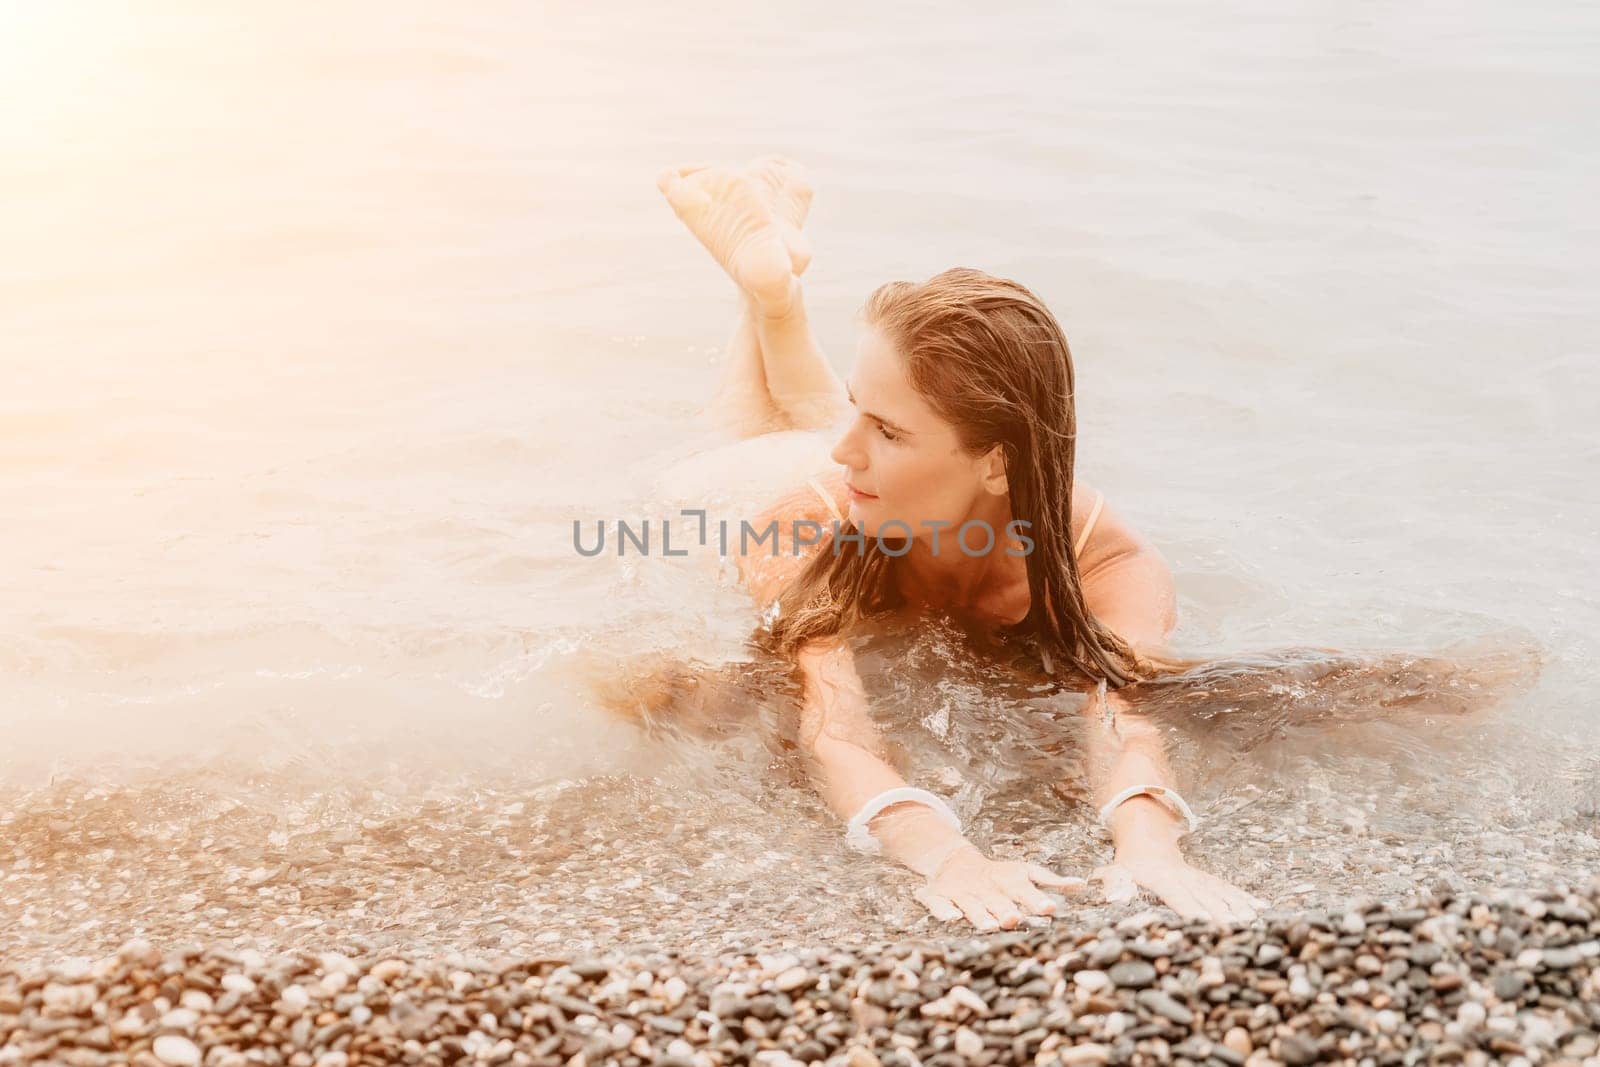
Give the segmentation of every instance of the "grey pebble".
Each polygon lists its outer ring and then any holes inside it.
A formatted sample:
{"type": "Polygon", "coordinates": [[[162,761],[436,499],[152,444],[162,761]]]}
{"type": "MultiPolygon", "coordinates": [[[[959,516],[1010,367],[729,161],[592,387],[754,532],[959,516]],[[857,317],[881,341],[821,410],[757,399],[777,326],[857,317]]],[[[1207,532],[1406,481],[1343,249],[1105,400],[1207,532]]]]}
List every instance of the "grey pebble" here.
{"type": "Polygon", "coordinates": [[[1176,1023],[1187,1026],[1193,1021],[1194,1013],[1167,993],[1153,989],[1143,989],[1137,994],[1136,1002],[1150,1011],[1176,1023]]]}
{"type": "Polygon", "coordinates": [[[1278,1055],[1284,1062],[1292,1067],[1301,1067],[1319,1062],[1322,1058],[1316,1042],[1297,1034],[1288,1034],[1278,1039],[1278,1055]]]}
{"type": "Polygon", "coordinates": [[[1566,970],[1577,966],[1583,959],[1582,953],[1576,947],[1560,947],[1543,949],[1543,963],[1545,967],[1557,970],[1566,970]]]}
{"type": "Polygon", "coordinates": [[[1106,969],[1120,960],[1125,949],[1125,944],[1120,938],[1110,937],[1096,942],[1090,949],[1088,960],[1090,967],[1097,969],[1106,969]]]}
{"type": "Polygon", "coordinates": [[[1493,982],[1493,989],[1497,997],[1505,1001],[1511,1001],[1520,997],[1527,984],[1527,980],[1521,973],[1514,971],[1503,971],[1495,975],[1493,982]]]}
{"type": "Polygon", "coordinates": [[[1131,960],[1118,963],[1110,967],[1108,975],[1115,986],[1125,988],[1142,988],[1150,985],[1156,981],[1158,973],[1153,965],[1141,960],[1131,960]]]}

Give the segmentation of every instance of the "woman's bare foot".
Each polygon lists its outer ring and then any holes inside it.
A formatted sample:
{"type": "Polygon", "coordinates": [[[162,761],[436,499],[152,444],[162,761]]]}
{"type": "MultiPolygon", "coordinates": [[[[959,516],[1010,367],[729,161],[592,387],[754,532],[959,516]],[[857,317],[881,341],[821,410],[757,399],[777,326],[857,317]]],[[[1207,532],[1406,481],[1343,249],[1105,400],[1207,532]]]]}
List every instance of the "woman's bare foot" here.
{"type": "MultiPolygon", "coordinates": [[[[809,242],[801,230],[813,198],[813,188],[803,167],[794,161],[774,153],[750,160],[742,170],[758,181],[776,217],[790,256],[792,272],[797,276],[804,273],[812,258],[809,242]]],[[[684,177],[713,168],[702,165],[678,168],[677,173],[684,177]]]]}
{"type": "Polygon", "coordinates": [[[678,216],[751,299],[762,316],[779,317],[787,313],[795,297],[795,277],[785,234],[765,178],[718,168],[690,167],[669,169],[660,173],[657,183],[678,216]]]}
{"type": "Polygon", "coordinates": [[[768,192],[769,200],[779,221],[790,256],[793,272],[796,276],[803,274],[811,259],[810,244],[801,231],[813,197],[813,189],[803,168],[792,160],[778,155],[769,155],[750,161],[746,170],[759,179],[768,192]]]}

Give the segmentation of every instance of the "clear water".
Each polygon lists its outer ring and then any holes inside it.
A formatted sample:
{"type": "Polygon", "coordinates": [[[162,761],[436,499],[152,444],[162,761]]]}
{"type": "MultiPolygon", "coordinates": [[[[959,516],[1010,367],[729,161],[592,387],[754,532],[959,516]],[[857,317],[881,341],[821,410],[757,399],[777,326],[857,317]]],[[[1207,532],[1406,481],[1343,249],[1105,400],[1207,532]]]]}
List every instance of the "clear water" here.
{"type": "MultiPolygon", "coordinates": [[[[966,263],[1020,279],[1047,298],[1072,340],[1080,393],[1080,470],[1162,547],[1178,577],[1181,649],[1222,658],[1214,699],[1176,703],[1171,740],[1206,825],[1190,847],[1197,862],[1285,905],[1410,889],[1432,880],[1535,881],[1596,863],[1597,426],[1595,124],[1600,15],[1582,4],[1196,8],[1156,3],[1068,13],[1046,4],[976,21],[966,8],[741,10],[694,4],[613,12],[491,4],[447,13],[347,1],[308,14],[262,5],[0,10],[0,234],[0,509],[0,881],[7,956],[97,951],[131,932],[278,942],[352,937],[500,952],[659,942],[689,947],[933,931],[902,872],[850,854],[776,737],[776,705],[752,679],[740,728],[703,740],[651,737],[601,710],[596,689],[655,654],[738,663],[751,606],[692,565],[575,556],[571,520],[652,515],[651,476],[693,449],[735,307],[732,288],[659,199],[652,176],[666,164],[783,152],[808,164],[817,186],[807,298],[834,363],[849,366],[859,305],[875,284],[966,263]],[[1543,665],[1463,718],[1429,670],[1317,680],[1273,650],[1330,646],[1368,657],[1537,655],[1543,665]]],[[[1047,787],[1074,751],[1032,707],[991,684],[948,630],[930,625],[864,657],[915,666],[870,677],[879,713],[921,781],[953,797],[980,840],[1082,874],[1103,856],[1080,803],[1047,787]]]]}

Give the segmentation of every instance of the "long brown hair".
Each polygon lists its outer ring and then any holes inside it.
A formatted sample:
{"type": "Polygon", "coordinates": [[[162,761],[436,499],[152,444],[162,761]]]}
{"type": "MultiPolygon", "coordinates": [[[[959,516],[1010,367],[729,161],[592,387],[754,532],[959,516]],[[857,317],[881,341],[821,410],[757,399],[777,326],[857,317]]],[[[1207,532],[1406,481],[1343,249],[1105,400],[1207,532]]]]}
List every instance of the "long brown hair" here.
{"type": "MultiPolygon", "coordinates": [[[[862,312],[865,324],[883,331],[899,355],[910,384],[957,430],[962,447],[973,457],[1001,445],[1013,518],[1027,521],[1034,548],[1026,557],[1030,605],[1026,618],[1001,632],[1033,637],[1045,675],[1080,689],[1105,681],[1112,689],[1186,669],[1196,662],[1139,653],[1089,613],[1082,592],[1070,521],[1076,434],[1073,367],[1067,340],[1055,317],[1035,294],[1019,283],[970,268],[952,268],[922,283],[890,282],[873,291],[862,312]]],[[[826,540],[768,610],[756,643],[793,664],[805,644],[847,633],[859,620],[901,605],[892,577],[893,558],[874,537],[867,537],[834,551],[826,540]]],[[[860,532],[846,519],[840,534],[860,532]]]]}

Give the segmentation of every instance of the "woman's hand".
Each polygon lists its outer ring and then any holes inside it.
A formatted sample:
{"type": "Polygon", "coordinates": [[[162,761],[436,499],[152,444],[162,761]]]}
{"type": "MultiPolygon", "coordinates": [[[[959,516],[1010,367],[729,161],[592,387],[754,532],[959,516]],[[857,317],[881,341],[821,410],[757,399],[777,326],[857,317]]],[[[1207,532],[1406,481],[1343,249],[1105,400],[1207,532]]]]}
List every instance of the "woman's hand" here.
{"type": "Polygon", "coordinates": [[[1039,865],[1022,861],[991,860],[970,844],[963,844],[944,860],[915,895],[939,919],[956,922],[965,917],[981,930],[1012,929],[1020,923],[1024,912],[1031,914],[1053,915],[1056,909],[1054,902],[1035,886],[1047,886],[1074,894],[1086,892],[1089,886],[1086,879],[1060,876],[1039,865]]]}
{"type": "Polygon", "coordinates": [[[1119,851],[1111,863],[1095,869],[1092,876],[1103,883],[1107,902],[1131,900],[1142,886],[1185,919],[1198,918],[1221,922],[1247,922],[1255,918],[1257,909],[1268,907],[1267,903],[1221,879],[1192,866],[1175,847],[1147,851],[1119,851]]]}

